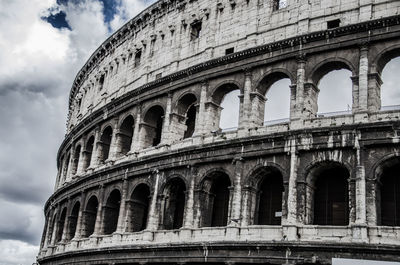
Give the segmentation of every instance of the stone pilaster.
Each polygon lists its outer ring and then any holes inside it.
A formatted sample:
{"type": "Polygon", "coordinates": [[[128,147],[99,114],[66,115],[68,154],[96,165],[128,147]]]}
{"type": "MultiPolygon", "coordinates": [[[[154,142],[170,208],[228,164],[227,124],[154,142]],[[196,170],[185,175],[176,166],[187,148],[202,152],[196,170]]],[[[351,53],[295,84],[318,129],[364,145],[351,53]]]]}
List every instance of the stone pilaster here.
{"type": "Polygon", "coordinates": [[[157,170],[154,172],[155,176],[154,192],[152,196],[150,205],[149,210],[147,226],[147,230],[148,230],[152,231],[157,230],[159,221],[159,212],[157,208],[157,204],[158,194],[159,184],[161,176],[162,173],[161,173],[157,170]]]}
{"type": "Polygon", "coordinates": [[[352,111],[353,113],[358,111],[359,109],[359,77],[357,76],[353,76],[351,77],[352,83],[352,111]]]}
{"type": "Polygon", "coordinates": [[[250,98],[250,94],[252,89],[252,74],[251,69],[245,69],[245,79],[243,91],[243,104],[241,104],[242,109],[240,110],[239,127],[240,128],[247,129],[248,127],[254,125],[252,124],[251,123],[251,119],[252,115],[251,114],[252,106],[250,98]]]}
{"type": "Polygon", "coordinates": [[[264,122],[264,116],[265,104],[267,99],[261,94],[257,91],[250,93],[251,106],[250,117],[250,127],[252,127],[263,126],[264,122]]]}
{"type": "Polygon", "coordinates": [[[96,127],[95,131],[95,135],[93,147],[90,163],[88,168],[91,169],[92,169],[98,166],[99,164],[99,153],[100,149],[98,143],[100,139],[100,127],[96,127]]]}
{"type": "Polygon", "coordinates": [[[364,112],[368,110],[368,46],[364,45],[360,48],[359,69],[359,110],[360,112],[364,112]]]}
{"type": "Polygon", "coordinates": [[[290,173],[288,187],[288,209],[286,225],[284,229],[284,233],[288,240],[297,240],[297,227],[296,229],[297,221],[297,178],[298,158],[296,152],[296,139],[290,139],[288,143],[289,150],[290,154],[290,173]]]}
{"type": "Polygon", "coordinates": [[[131,147],[131,151],[129,152],[136,152],[140,150],[140,131],[141,113],[141,108],[139,107],[137,111],[135,122],[135,124],[133,136],[131,147]]]}
{"type": "Polygon", "coordinates": [[[67,206],[66,214],[63,226],[62,236],[61,238],[61,242],[66,242],[68,238],[67,239],[68,235],[69,231],[68,232],[69,222],[69,218],[71,211],[72,206],[71,205],[71,199],[69,198],[68,197],[67,206]]]}
{"type": "Polygon", "coordinates": [[[172,94],[168,94],[166,107],[164,120],[163,121],[162,133],[161,140],[161,144],[170,144],[170,119],[172,103],[172,94]]]}
{"type": "Polygon", "coordinates": [[[371,112],[376,112],[380,110],[381,108],[381,86],[383,82],[379,73],[372,73],[368,75],[368,111],[371,112]]]}
{"type": "Polygon", "coordinates": [[[297,59],[297,78],[296,89],[296,102],[294,107],[295,111],[293,111],[293,115],[294,114],[291,118],[292,119],[303,119],[302,115],[304,104],[304,91],[305,75],[305,71],[306,59],[304,55],[300,55],[297,59]]]}
{"type": "Polygon", "coordinates": [[[194,198],[195,180],[197,176],[198,171],[196,167],[194,166],[190,166],[189,170],[188,168],[189,175],[186,179],[190,179],[190,185],[186,194],[186,201],[184,217],[184,222],[183,227],[186,228],[193,228],[194,222],[194,198]]]}
{"type": "Polygon", "coordinates": [[[196,123],[195,130],[193,135],[196,136],[207,133],[206,132],[205,126],[206,120],[206,115],[207,117],[205,104],[207,100],[207,98],[208,80],[203,80],[201,84],[201,90],[198,110],[198,113],[196,117],[196,123]]]}
{"type": "Polygon", "coordinates": [[[76,230],[75,234],[74,239],[78,239],[82,237],[83,231],[83,221],[84,215],[83,215],[85,207],[86,197],[86,192],[83,190],[81,193],[80,207],[78,215],[76,230]]]}
{"type": "Polygon", "coordinates": [[[104,186],[102,185],[99,190],[99,201],[97,213],[96,218],[95,226],[94,230],[93,235],[100,235],[103,231],[103,218],[104,206],[103,208],[104,202],[103,204],[104,198],[104,186]]]}
{"type": "Polygon", "coordinates": [[[241,214],[241,226],[246,226],[250,225],[254,223],[254,214],[256,203],[255,199],[257,191],[252,187],[247,185],[243,187],[242,209],[241,214]]]}
{"type": "Polygon", "coordinates": [[[230,219],[228,222],[229,225],[231,225],[235,226],[240,225],[241,201],[242,187],[241,182],[243,171],[243,160],[240,156],[239,158],[234,159],[235,167],[235,173],[234,177],[233,190],[231,208],[231,212],[230,219]]]}
{"type": "Polygon", "coordinates": [[[125,224],[126,204],[128,202],[126,202],[128,194],[128,182],[126,174],[125,177],[123,181],[121,199],[119,213],[118,219],[118,223],[116,232],[121,233],[125,232],[125,224]]]}

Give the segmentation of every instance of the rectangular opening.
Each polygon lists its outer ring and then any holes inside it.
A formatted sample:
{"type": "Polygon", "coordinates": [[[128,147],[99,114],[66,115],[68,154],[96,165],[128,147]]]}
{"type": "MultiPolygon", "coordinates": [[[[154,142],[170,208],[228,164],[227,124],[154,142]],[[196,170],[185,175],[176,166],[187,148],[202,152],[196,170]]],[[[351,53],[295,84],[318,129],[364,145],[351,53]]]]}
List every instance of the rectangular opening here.
{"type": "Polygon", "coordinates": [[[162,77],[162,73],[160,73],[156,74],[156,78],[155,76],[156,80],[161,78],[162,77]]]}
{"type": "Polygon", "coordinates": [[[274,1],[273,4],[273,9],[274,11],[282,9],[287,7],[287,0],[272,0],[274,1]]]}
{"type": "Polygon", "coordinates": [[[337,19],[329,21],[327,23],[327,28],[330,29],[335,28],[340,26],[340,19],[337,19]]]}
{"type": "Polygon", "coordinates": [[[201,21],[196,21],[191,24],[191,38],[190,36],[191,41],[198,39],[200,36],[201,31],[202,27],[202,25],[201,21]]]}
{"type": "Polygon", "coordinates": [[[234,48],[232,47],[225,50],[225,55],[226,55],[234,53],[234,48]]]}

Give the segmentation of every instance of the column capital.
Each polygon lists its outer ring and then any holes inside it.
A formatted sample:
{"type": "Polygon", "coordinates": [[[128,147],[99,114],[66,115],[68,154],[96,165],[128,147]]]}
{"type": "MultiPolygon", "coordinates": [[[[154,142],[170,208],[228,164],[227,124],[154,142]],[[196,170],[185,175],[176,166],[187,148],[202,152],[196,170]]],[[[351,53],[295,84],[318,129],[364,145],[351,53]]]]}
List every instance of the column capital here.
{"type": "Polygon", "coordinates": [[[299,53],[296,57],[296,61],[299,63],[304,63],[308,60],[307,59],[306,53],[299,53]]]}
{"type": "Polygon", "coordinates": [[[363,42],[362,42],[358,45],[361,52],[362,51],[368,51],[369,49],[370,42],[369,41],[365,41],[363,42]]]}
{"type": "Polygon", "coordinates": [[[246,67],[242,69],[246,77],[250,77],[252,76],[252,72],[253,68],[251,67],[246,67]]]}

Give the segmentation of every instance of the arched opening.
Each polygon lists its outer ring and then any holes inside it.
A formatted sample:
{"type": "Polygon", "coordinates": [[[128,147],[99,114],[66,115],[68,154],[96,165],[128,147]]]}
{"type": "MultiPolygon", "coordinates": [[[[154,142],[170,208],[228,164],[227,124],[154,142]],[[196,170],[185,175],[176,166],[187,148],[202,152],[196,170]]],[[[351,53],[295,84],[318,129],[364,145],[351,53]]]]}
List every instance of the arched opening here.
{"type": "Polygon", "coordinates": [[[187,138],[192,137],[193,133],[194,133],[196,120],[197,111],[196,107],[197,99],[195,95],[191,94],[187,94],[180,98],[177,104],[177,111],[179,116],[177,117],[183,117],[182,121],[178,121],[179,125],[180,123],[183,128],[183,138],[187,138]]]}
{"type": "Polygon", "coordinates": [[[378,201],[380,198],[380,220],[381,225],[388,226],[400,226],[400,158],[397,157],[385,162],[381,167],[378,178],[380,180],[381,186],[378,192],[378,201]]]}
{"type": "Polygon", "coordinates": [[[69,152],[65,161],[65,165],[63,175],[63,182],[65,182],[67,178],[68,171],[70,162],[70,159],[71,157],[69,152]]]}
{"type": "Polygon", "coordinates": [[[229,190],[231,183],[228,175],[222,172],[216,171],[218,172],[214,172],[203,181],[203,198],[201,199],[202,205],[202,209],[203,227],[211,227],[226,226],[228,220],[229,210],[230,190],[229,190]]]}
{"type": "Polygon", "coordinates": [[[57,231],[55,241],[57,243],[61,241],[62,240],[62,236],[64,231],[64,224],[65,224],[67,208],[65,207],[62,211],[60,217],[60,218],[57,224],[57,231]]]}
{"type": "Polygon", "coordinates": [[[149,187],[145,184],[140,184],[135,188],[127,205],[129,218],[127,230],[129,232],[137,232],[146,229],[147,223],[149,203],[150,203],[150,191],[149,187]]]}
{"type": "Polygon", "coordinates": [[[133,117],[130,115],[126,117],[121,125],[119,135],[120,154],[123,155],[127,154],[130,151],[133,137],[134,127],[134,121],[133,117]]]}
{"type": "Polygon", "coordinates": [[[51,221],[51,223],[48,229],[47,236],[47,244],[50,245],[51,245],[54,232],[55,232],[57,223],[57,215],[58,214],[54,215],[51,221]]]}
{"type": "Polygon", "coordinates": [[[95,227],[96,219],[98,208],[98,201],[96,197],[97,196],[92,196],[89,200],[86,206],[86,208],[83,214],[83,220],[82,227],[83,225],[82,237],[88,237],[93,234],[95,227]]]}
{"type": "Polygon", "coordinates": [[[107,234],[111,234],[116,231],[117,227],[121,200],[121,195],[119,191],[120,190],[113,190],[110,194],[107,200],[104,210],[104,234],[109,235],[107,234]]]}
{"type": "Polygon", "coordinates": [[[83,165],[83,169],[86,170],[90,165],[92,157],[93,150],[94,144],[94,136],[91,136],[87,142],[86,144],[85,155],[83,165]]]}
{"type": "Polygon", "coordinates": [[[330,162],[326,162],[314,169],[312,173],[312,178],[315,182],[314,188],[313,223],[317,225],[349,225],[349,202],[348,185],[349,173],[346,168],[338,163],[330,162]]]}
{"type": "Polygon", "coordinates": [[[167,184],[164,191],[165,200],[164,207],[164,212],[163,229],[178,229],[182,227],[183,223],[185,203],[185,196],[186,188],[185,184],[182,179],[178,178],[172,178],[167,184]]]}
{"type": "MultiPolygon", "coordinates": [[[[400,69],[400,57],[395,57],[389,61],[384,67],[382,73],[382,79],[383,83],[381,86],[381,110],[389,110],[400,109],[400,88],[398,84],[400,84],[400,76],[398,73],[398,69],[400,69]]],[[[400,56],[400,50],[398,53],[393,55],[400,56]]]]}
{"type": "Polygon", "coordinates": [[[104,129],[102,134],[100,138],[99,146],[100,148],[99,157],[99,161],[100,163],[104,163],[109,157],[110,148],[112,137],[112,130],[111,126],[109,126],[104,129]]]}
{"type": "Polygon", "coordinates": [[[80,203],[78,202],[76,202],[72,210],[71,214],[68,219],[68,231],[67,240],[71,240],[75,236],[77,224],[80,207],[80,203]]]}
{"type": "MultiPolygon", "coordinates": [[[[313,78],[314,83],[318,88],[317,112],[318,116],[329,116],[345,114],[351,114],[353,98],[352,94],[353,88],[353,83],[351,79],[352,75],[351,69],[347,64],[337,61],[339,62],[330,62],[322,66],[314,73],[313,78]]],[[[309,89],[312,90],[311,86],[309,89]]]]}
{"type": "Polygon", "coordinates": [[[281,225],[282,209],[282,200],[284,188],[283,185],[283,180],[281,172],[275,168],[269,167],[262,167],[255,172],[253,177],[258,180],[257,191],[257,200],[256,209],[254,217],[254,224],[259,225],[281,225]]]}
{"type": "Polygon", "coordinates": [[[222,85],[216,89],[212,97],[213,103],[208,105],[209,110],[207,111],[211,112],[211,118],[213,122],[213,128],[210,128],[214,131],[221,129],[222,130],[233,130],[237,128],[239,123],[240,101],[239,97],[240,95],[240,90],[238,86],[231,83],[226,84],[222,85]]]}
{"type": "Polygon", "coordinates": [[[144,117],[143,130],[144,128],[144,147],[155,146],[157,146],[161,142],[163,122],[164,118],[164,111],[162,107],[157,105],[158,106],[154,106],[149,109],[144,117]]]}
{"type": "Polygon", "coordinates": [[[284,73],[280,72],[274,72],[264,77],[258,86],[257,90],[260,94],[265,96],[265,100],[259,97],[254,97],[252,101],[252,105],[258,105],[261,113],[257,114],[264,118],[260,120],[266,125],[270,125],[283,122],[287,122],[289,118],[290,114],[290,107],[291,93],[290,89],[291,81],[288,75],[284,73]]]}
{"type": "Polygon", "coordinates": [[[74,176],[77,172],[79,161],[81,149],[81,145],[78,145],[75,149],[73,162],[72,173],[74,176]]]}

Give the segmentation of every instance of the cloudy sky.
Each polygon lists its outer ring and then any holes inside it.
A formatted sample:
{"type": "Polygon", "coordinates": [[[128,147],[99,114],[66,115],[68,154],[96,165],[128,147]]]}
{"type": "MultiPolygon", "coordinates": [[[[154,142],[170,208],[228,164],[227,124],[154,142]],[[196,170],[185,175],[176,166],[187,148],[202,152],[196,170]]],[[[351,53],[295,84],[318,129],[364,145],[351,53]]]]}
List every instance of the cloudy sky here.
{"type": "MultiPolygon", "coordinates": [[[[43,227],[43,205],[53,191],[56,174],[56,153],[65,133],[68,95],[74,77],[93,51],[114,31],[154,0],[0,0],[0,187],[0,265],[32,264],[37,253],[43,227]]],[[[283,82],[271,89],[267,109],[269,119],[279,119],[288,115],[288,102],[275,104],[288,93],[288,83],[283,82]]],[[[326,89],[335,95],[342,95],[343,88],[326,89]]],[[[227,127],[233,127],[235,122],[231,117],[224,118],[227,127]]],[[[399,75],[387,74],[393,78],[392,84],[400,83],[399,75]]],[[[230,104],[238,98],[226,99],[226,110],[231,109],[230,104]]],[[[392,63],[393,72],[399,69],[400,62],[392,63]]],[[[342,71],[340,79],[335,79],[345,83],[346,73],[342,71]]],[[[399,98],[389,95],[389,99],[396,98],[392,104],[400,104],[399,98]]],[[[351,96],[342,102],[345,110],[347,102],[351,102],[351,96]]],[[[398,95],[400,90],[393,89],[393,95],[398,95]]],[[[331,106],[329,99],[324,105],[331,106]]]]}

